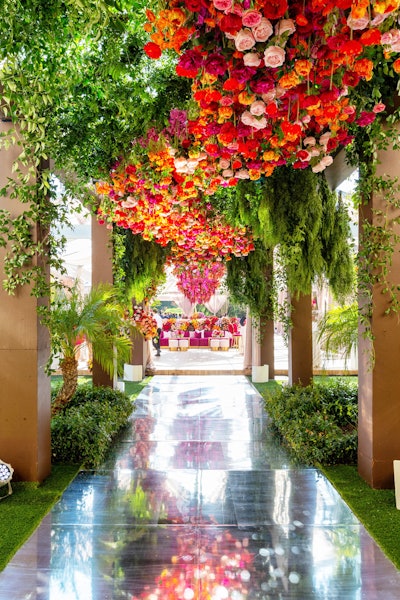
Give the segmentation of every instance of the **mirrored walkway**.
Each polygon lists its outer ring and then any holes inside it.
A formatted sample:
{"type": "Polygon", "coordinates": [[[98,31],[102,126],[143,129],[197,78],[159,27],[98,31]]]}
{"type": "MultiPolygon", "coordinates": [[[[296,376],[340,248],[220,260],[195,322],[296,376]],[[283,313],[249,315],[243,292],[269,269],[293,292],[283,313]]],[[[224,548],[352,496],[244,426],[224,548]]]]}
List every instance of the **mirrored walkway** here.
{"type": "Polygon", "coordinates": [[[262,600],[285,599],[308,600],[395,600],[400,598],[400,574],[384,556],[324,477],[315,469],[294,467],[268,432],[268,424],[260,397],[244,376],[156,376],[140,397],[128,431],[115,447],[114,454],[100,471],[81,473],[29,541],[0,575],[0,600],[105,600],[114,599],[143,600],[262,600]]]}

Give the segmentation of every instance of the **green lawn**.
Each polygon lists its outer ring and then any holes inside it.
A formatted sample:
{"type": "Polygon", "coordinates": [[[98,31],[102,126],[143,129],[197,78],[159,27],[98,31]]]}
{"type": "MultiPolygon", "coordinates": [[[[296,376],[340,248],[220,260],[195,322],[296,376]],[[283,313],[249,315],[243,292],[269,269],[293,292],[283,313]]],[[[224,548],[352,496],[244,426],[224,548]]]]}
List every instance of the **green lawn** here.
{"type": "Polygon", "coordinates": [[[42,484],[27,482],[12,482],[13,494],[1,501],[0,510],[0,570],[4,569],[8,561],[30,536],[53,506],[60,498],[63,492],[79,471],[79,465],[53,465],[51,474],[42,484]]]}

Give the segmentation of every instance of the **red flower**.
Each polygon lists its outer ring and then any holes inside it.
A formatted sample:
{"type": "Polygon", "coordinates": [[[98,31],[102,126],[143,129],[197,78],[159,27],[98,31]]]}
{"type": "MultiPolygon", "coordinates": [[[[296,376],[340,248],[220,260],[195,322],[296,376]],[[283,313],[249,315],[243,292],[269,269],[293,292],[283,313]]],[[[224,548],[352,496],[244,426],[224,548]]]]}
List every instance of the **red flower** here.
{"type": "Polygon", "coordinates": [[[287,0],[270,0],[264,4],[263,12],[264,16],[269,19],[278,19],[283,17],[288,8],[287,0]]]}
{"type": "Polygon", "coordinates": [[[145,52],[149,58],[156,59],[160,58],[162,53],[160,48],[156,43],[152,42],[148,42],[143,48],[145,52]]]}
{"type": "Polygon", "coordinates": [[[237,15],[232,13],[228,13],[227,15],[224,15],[219,24],[219,28],[225,33],[229,33],[231,35],[235,35],[239,32],[242,27],[242,21],[241,17],[237,15]]]}
{"type": "Polygon", "coordinates": [[[343,84],[348,86],[353,87],[357,86],[360,80],[360,78],[358,74],[353,71],[346,71],[343,76],[343,84]]]}
{"type": "Polygon", "coordinates": [[[381,40],[381,32],[377,29],[370,29],[363,32],[360,38],[360,42],[365,46],[369,46],[376,45],[380,44],[381,40]]]}
{"type": "Polygon", "coordinates": [[[348,56],[357,56],[363,52],[363,45],[359,42],[356,40],[349,40],[340,46],[340,52],[348,56]]]}
{"type": "Polygon", "coordinates": [[[208,73],[212,75],[217,75],[215,76],[223,75],[227,70],[227,64],[223,56],[217,53],[213,53],[208,56],[204,63],[204,70],[208,73]]]}
{"type": "Polygon", "coordinates": [[[180,76],[191,78],[196,77],[197,74],[202,64],[203,60],[203,55],[196,49],[191,50],[187,50],[180,58],[177,66],[176,67],[176,73],[180,76]]]}

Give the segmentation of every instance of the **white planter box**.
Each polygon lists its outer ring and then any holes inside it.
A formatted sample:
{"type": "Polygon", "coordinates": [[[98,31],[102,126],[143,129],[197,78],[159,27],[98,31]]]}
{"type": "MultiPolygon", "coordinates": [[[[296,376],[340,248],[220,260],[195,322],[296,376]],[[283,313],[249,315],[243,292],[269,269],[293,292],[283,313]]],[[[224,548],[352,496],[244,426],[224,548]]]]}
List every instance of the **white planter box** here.
{"type": "Polygon", "coordinates": [[[141,381],[143,378],[143,366],[141,365],[137,365],[125,364],[124,367],[124,375],[123,379],[126,381],[136,381],[134,382],[141,381]]]}
{"type": "Polygon", "coordinates": [[[269,380],[269,365],[264,365],[260,366],[253,366],[252,369],[252,381],[255,382],[259,383],[264,382],[268,382],[269,380]]]}

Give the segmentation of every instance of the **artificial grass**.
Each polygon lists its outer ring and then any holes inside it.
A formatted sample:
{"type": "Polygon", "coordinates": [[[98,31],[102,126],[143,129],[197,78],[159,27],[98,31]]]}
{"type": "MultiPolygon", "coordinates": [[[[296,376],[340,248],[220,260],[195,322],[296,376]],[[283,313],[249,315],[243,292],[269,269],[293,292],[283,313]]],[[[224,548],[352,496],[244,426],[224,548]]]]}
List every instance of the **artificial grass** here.
{"type": "Polygon", "coordinates": [[[59,499],[64,491],[79,471],[79,465],[53,465],[51,475],[41,484],[33,482],[12,482],[13,494],[1,501],[0,510],[0,529],[1,533],[0,540],[0,570],[3,570],[6,565],[15,553],[31,535],[45,516],[59,499]]]}
{"type": "Polygon", "coordinates": [[[394,565],[400,570],[400,511],[396,509],[394,490],[380,490],[372,489],[359,475],[356,466],[338,465],[334,466],[319,466],[319,468],[336,489],[347,504],[394,565]]]}

